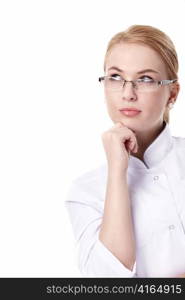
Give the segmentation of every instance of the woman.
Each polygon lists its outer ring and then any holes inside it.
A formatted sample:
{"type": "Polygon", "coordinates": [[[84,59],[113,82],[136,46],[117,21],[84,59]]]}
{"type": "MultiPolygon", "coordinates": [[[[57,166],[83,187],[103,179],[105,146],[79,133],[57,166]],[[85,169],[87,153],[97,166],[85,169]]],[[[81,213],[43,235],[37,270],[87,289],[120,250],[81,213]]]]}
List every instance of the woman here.
{"type": "Polygon", "coordinates": [[[104,87],[106,102],[109,115],[115,125],[101,135],[106,156],[107,164],[89,172],[74,180],[66,202],[77,242],[79,257],[79,268],[84,276],[104,277],[183,277],[185,272],[185,139],[178,137],[172,137],[169,128],[169,111],[175,103],[179,92],[178,73],[178,61],[175,48],[170,38],[160,30],[151,26],[135,25],[114,36],[109,43],[105,57],[104,68],[105,76],[98,78],[104,87]]]}

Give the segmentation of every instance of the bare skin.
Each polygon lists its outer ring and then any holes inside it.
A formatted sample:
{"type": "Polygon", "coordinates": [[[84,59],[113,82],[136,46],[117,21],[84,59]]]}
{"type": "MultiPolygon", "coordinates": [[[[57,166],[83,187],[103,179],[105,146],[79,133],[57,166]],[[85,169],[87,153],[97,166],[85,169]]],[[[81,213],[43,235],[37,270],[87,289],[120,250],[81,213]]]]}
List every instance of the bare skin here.
{"type": "Polygon", "coordinates": [[[108,172],[106,196],[103,219],[99,237],[102,242],[126,267],[132,270],[135,260],[135,243],[132,220],[130,203],[128,187],[126,178],[128,165],[129,156],[131,151],[136,152],[138,148],[136,138],[134,133],[120,122],[119,122],[112,128],[102,134],[102,139],[108,162],[108,172]]]}
{"type": "Polygon", "coordinates": [[[132,153],[132,156],[136,157],[142,161],[143,161],[144,164],[144,153],[149,146],[156,138],[162,131],[164,128],[164,126],[161,126],[157,132],[155,131],[152,136],[151,134],[150,136],[145,142],[144,138],[141,143],[141,139],[138,139],[138,149],[137,153],[132,153]]]}
{"type": "Polygon", "coordinates": [[[176,277],[179,278],[185,278],[185,273],[182,274],[176,277]]]}

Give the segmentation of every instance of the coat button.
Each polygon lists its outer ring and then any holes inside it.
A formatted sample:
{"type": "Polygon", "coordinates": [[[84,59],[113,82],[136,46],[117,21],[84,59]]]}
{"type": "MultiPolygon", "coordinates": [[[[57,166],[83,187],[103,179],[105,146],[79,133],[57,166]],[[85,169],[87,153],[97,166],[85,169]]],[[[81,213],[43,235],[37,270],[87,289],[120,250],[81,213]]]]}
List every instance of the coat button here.
{"type": "Polygon", "coordinates": [[[169,230],[174,230],[175,228],[176,227],[172,224],[173,225],[169,225],[169,230]]]}
{"type": "Polygon", "coordinates": [[[154,176],[153,178],[154,180],[158,180],[159,178],[159,176],[154,176]]]}

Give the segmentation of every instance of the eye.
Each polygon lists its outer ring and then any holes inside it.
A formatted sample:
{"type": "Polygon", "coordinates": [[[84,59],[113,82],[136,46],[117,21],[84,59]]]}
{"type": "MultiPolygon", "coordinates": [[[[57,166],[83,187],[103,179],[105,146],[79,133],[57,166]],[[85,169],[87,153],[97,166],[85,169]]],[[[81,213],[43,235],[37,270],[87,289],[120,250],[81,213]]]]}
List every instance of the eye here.
{"type": "Polygon", "coordinates": [[[118,74],[110,74],[110,77],[114,78],[118,80],[121,80],[123,78],[118,74]]]}
{"type": "Polygon", "coordinates": [[[154,82],[154,79],[151,77],[147,75],[143,75],[143,76],[139,78],[144,82],[154,82]]]}

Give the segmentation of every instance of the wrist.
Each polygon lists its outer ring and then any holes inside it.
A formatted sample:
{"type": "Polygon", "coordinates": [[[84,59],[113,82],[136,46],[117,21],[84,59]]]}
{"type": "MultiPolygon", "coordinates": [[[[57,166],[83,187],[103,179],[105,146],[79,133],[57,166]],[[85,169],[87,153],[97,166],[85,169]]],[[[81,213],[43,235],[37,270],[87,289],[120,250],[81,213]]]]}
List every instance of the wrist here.
{"type": "Polygon", "coordinates": [[[112,168],[108,168],[108,178],[113,179],[119,179],[123,180],[125,179],[126,181],[127,177],[127,170],[125,170],[117,168],[111,167],[112,168]]]}

